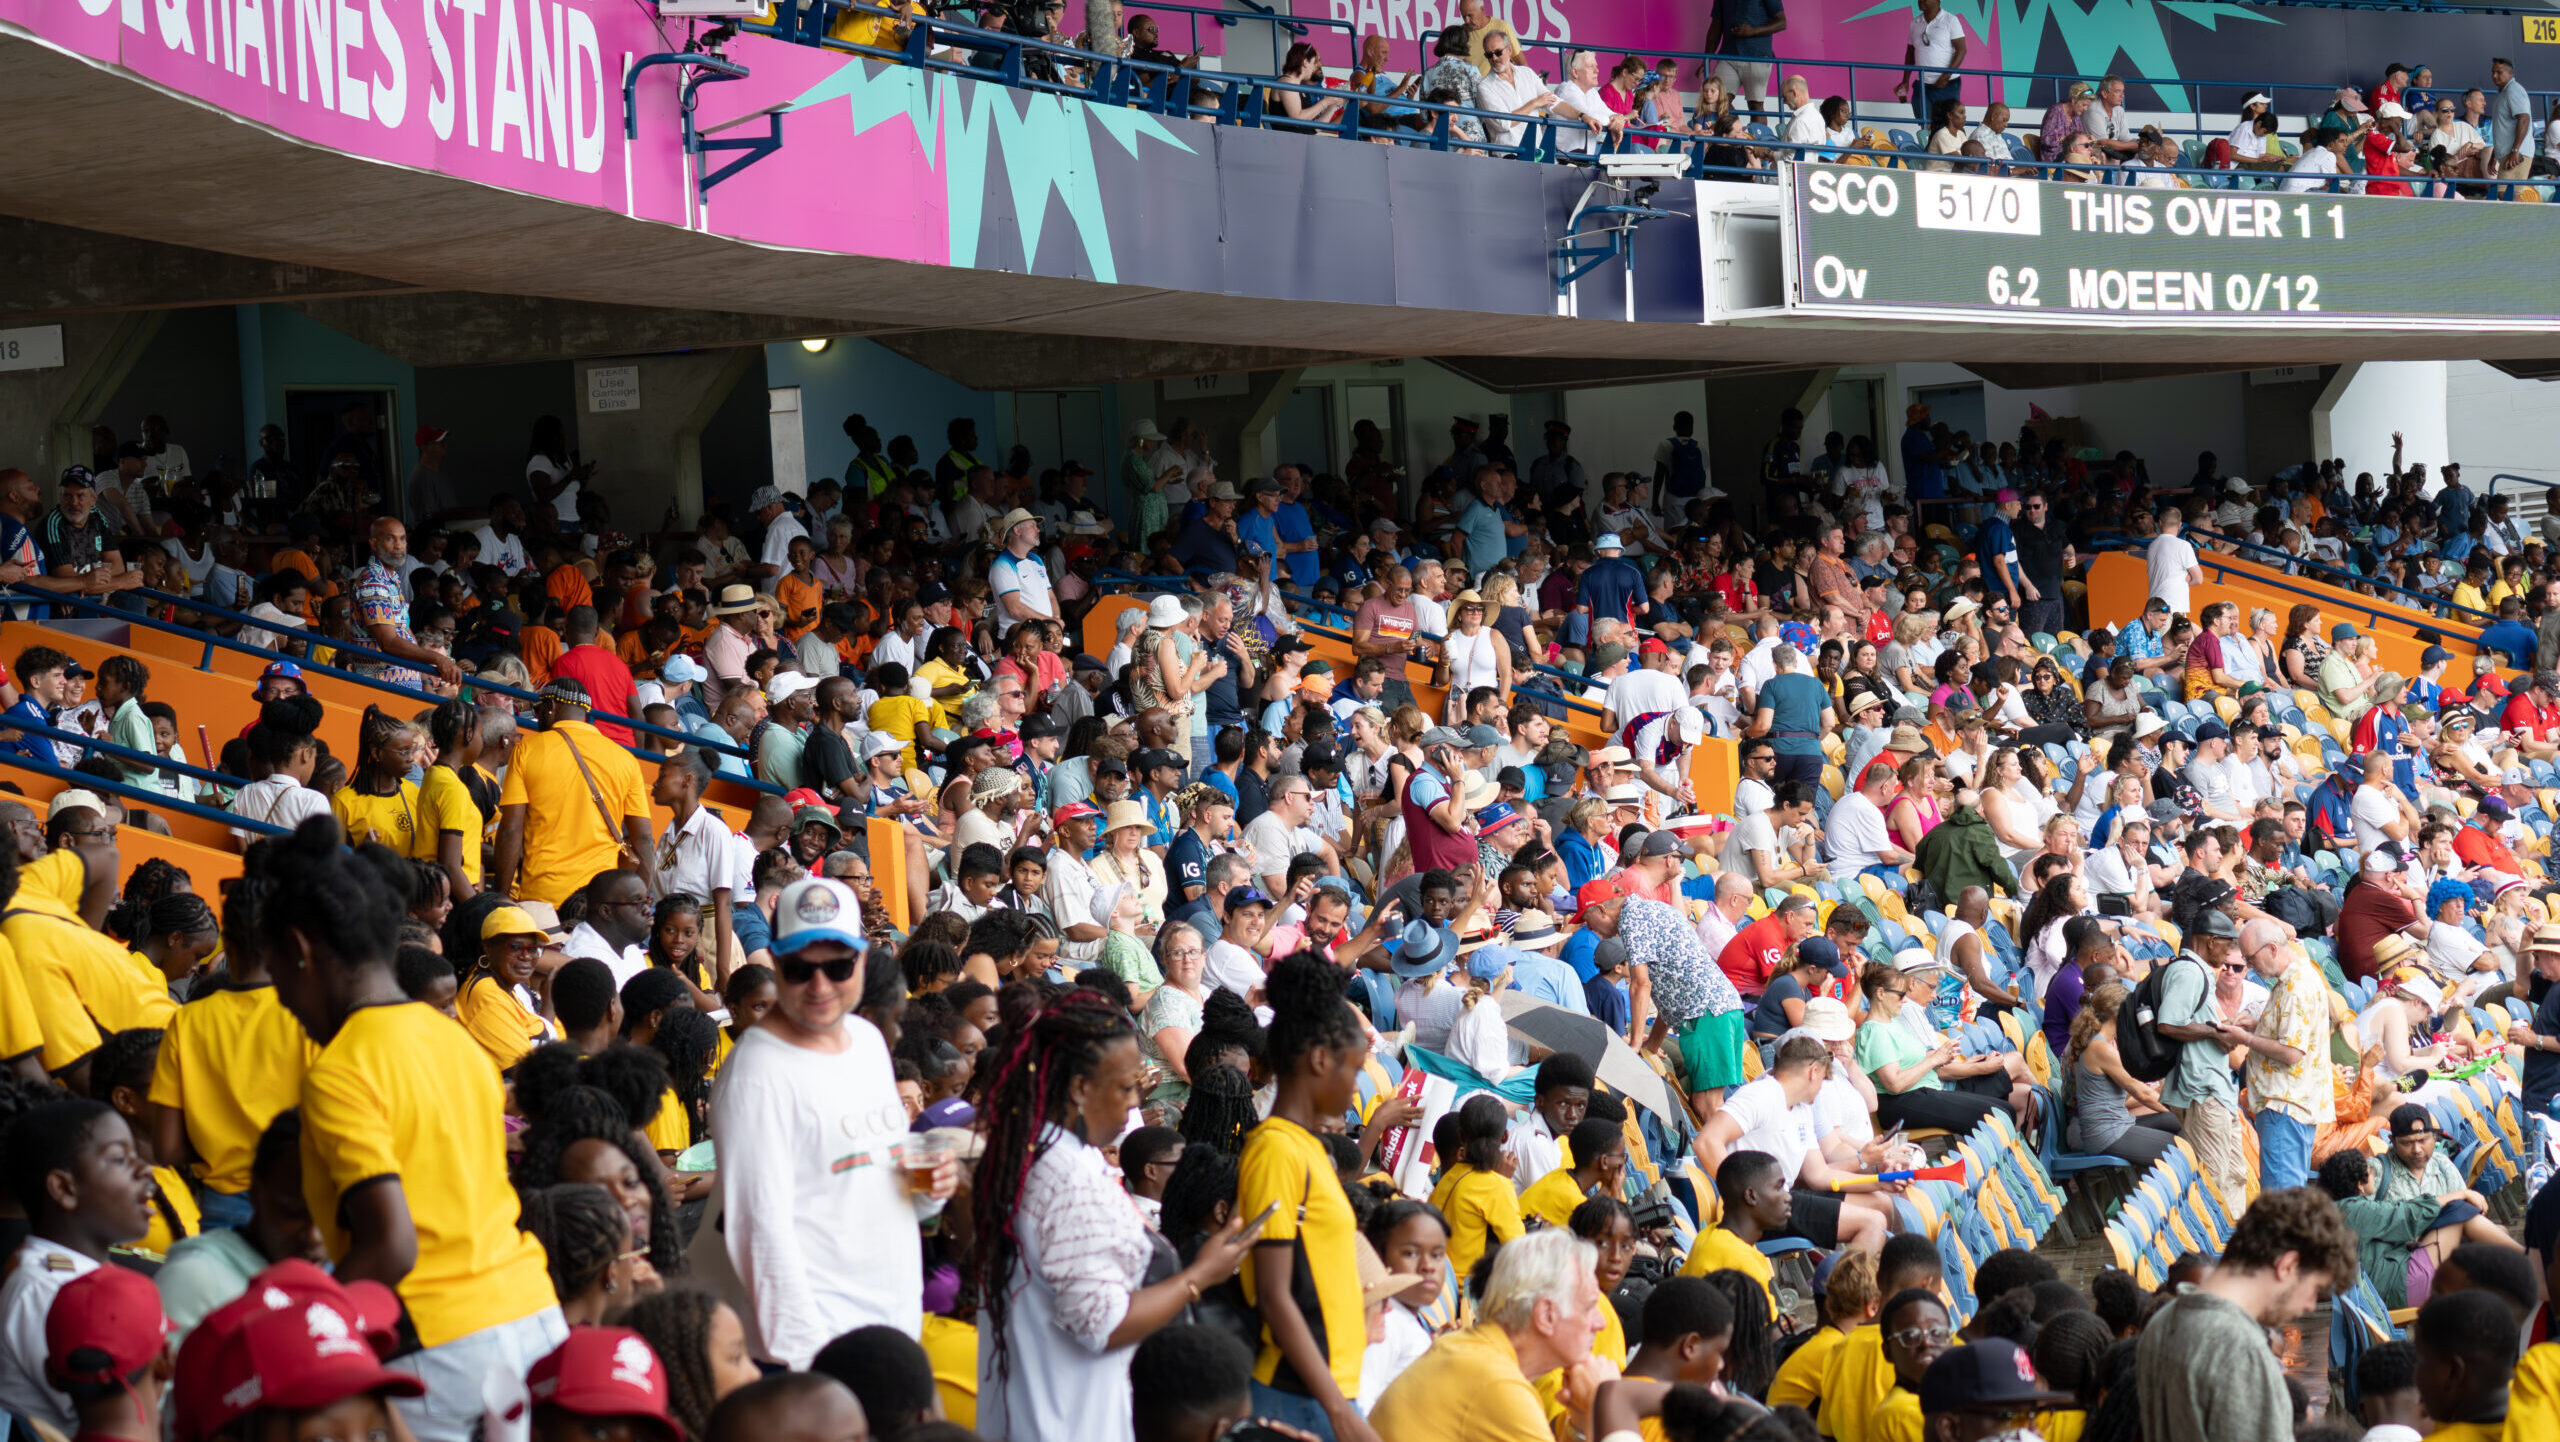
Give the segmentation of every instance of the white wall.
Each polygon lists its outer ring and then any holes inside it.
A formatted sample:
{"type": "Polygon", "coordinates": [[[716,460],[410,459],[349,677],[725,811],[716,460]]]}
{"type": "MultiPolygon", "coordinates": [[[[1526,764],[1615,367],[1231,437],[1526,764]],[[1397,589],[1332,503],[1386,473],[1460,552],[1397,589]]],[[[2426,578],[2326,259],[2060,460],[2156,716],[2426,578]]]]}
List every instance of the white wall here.
{"type": "MultiPolygon", "coordinates": [[[[2014,441],[2034,405],[2052,417],[2079,417],[2085,444],[2109,453],[2128,448],[2146,459],[2156,480],[2184,481],[2200,451],[2214,451],[2226,471],[2238,468],[2245,453],[2244,374],[2232,373],[2011,391],[1984,382],[1985,432],[1976,443],[2014,441]]],[[[1978,381],[1974,373],[1954,364],[1904,364],[1892,368],[1881,407],[1890,435],[1877,437],[1890,467],[1899,470],[1900,419],[1911,389],[1978,381]]]]}
{"type": "MultiPolygon", "coordinates": [[[[1405,434],[1388,442],[1406,468],[1410,489],[1451,453],[1450,427],[1455,417],[1463,414],[1483,424],[1494,413],[1514,414],[1513,398],[1489,391],[1428,360],[1413,360],[1313,367],[1306,370],[1297,383],[1303,386],[1357,381],[1401,385],[1405,434]]],[[[1336,425],[1335,454],[1346,459],[1353,450],[1346,410],[1338,390],[1331,411],[1336,425]]],[[[1541,453],[1534,423],[1525,437],[1516,415],[1509,443],[1525,468],[1527,458],[1541,453]]]]}
{"type": "Polygon", "coordinates": [[[1707,405],[1704,379],[1564,391],[1560,397],[1564,418],[1573,427],[1572,454],[1580,460],[1593,485],[1589,501],[1597,501],[1599,478],[1610,471],[1635,471],[1650,480],[1656,447],[1672,433],[1672,416],[1685,409],[1697,420],[1695,435],[1703,447],[1707,440],[1707,405]]]}
{"type": "MultiPolygon", "coordinates": [[[[2349,476],[2368,471],[2380,478],[2389,471],[2394,431],[2403,435],[2405,460],[2429,462],[2431,472],[2443,459],[2460,459],[2468,473],[2476,465],[2471,455],[2449,456],[2447,363],[2439,361],[2369,362],[2341,367],[2314,408],[2312,419],[2315,450],[2322,457],[2343,460],[2349,476]]],[[[2491,467],[2481,466],[2483,484],[2491,467]]]]}
{"type": "MultiPolygon", "coordinates": [[[[2481,361],[2458,361],[2445,363],[2446,423],[2449,434],[2460,441],[2448,458],[2463,465],[2466,485],[2484,493],[2492,475],[2502,472],[2560,481],[2560,384],[2517,379],[2481,361]]],[[[2438,456],[2413,454],[2411,458],[2436,462],[2438,456]]]]}

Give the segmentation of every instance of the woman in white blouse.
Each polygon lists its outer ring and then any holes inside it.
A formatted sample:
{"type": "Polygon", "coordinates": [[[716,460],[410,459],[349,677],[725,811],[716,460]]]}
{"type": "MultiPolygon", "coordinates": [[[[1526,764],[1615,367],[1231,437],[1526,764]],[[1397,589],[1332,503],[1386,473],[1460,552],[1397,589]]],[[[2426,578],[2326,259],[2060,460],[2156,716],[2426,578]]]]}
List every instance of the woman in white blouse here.
{"type": "Polygon", "coordinates": [[[1130,1354],[1139,1340],[1180,1319],[1202,1292],[1231,1278],[1262,1229],[1235,1217],[1204,1243],[1192,1264],[1163,1281],[1141,1285],[1153,1250],[1148,1230],[1103,1151],[1135,1124],[1144,1068],[1129,1014],[1091,991],[1072,991],[1048,1004],[1031,1022],[1022,1044],[995,1077],[981,1115],[988,1123],[976,1184],[973,1258],[980,1295],[979,1428],[986,1436],[1098,1440],[1131,1435],[1130,1354]]]}
{"type": "Polygon", "coordinates": [[[1510,693],[1513,667],[1507,642],[1486,624],[1488,608],[1480,592],[1469,590],[1461,592],[1452,602],[1453,628],[1445,643],[1447,699],[1444,720],[1457,726],[1466,714],[1466,697],[1476,687],[1492,687],[1506,696],[1510,693]]]}

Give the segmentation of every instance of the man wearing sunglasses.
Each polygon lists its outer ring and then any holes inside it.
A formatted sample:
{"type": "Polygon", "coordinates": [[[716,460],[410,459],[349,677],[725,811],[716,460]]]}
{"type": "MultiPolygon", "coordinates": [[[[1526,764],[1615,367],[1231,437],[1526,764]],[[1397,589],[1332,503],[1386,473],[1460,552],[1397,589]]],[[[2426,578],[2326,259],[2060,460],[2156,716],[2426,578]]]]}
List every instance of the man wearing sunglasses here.
{"type": "Polygon", "coordinates": [[[748,1351],[758,1359],[802,1370],[829,1340],[861,1326],[885,1323],[913,1336],[920,1332],[922,1269],[916,1204],[947,1199],[956,1190],[957,1164],[945,1156],[922,1195],[910,1191],[900,1152],[908,1129],[886,1042],[877,1027],[853,1014],[864,990],[864,939],[859,900],[842,881],[809,876],[784,887],[775,900],[770,947],[777,976],[776,1002],[763,1020],[743,1033],[725,1066],[712,1117],[726,1153],[708,1216],[695,1237],[691,1265],[707,1287],[731,1303],[746,1326],[748,1351]]]}

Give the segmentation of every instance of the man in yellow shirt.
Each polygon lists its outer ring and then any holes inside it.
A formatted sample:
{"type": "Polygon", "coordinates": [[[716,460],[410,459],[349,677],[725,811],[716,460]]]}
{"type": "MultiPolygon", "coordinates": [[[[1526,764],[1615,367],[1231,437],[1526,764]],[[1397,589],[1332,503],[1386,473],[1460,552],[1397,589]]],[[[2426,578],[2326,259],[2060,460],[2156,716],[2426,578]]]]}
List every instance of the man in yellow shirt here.
{"type": "Polygon", "coordinates": [[[1485,54],[1487,40],[1497,35],[1509,38],[1511,51],[1516,60],[1521,58],[1519,37],[1508,20],[1490,16],[1486,0],[1460,0],[1459,19],[1468,29],[1469,61],[1481,72],[1490,69],[1485,54]]]}
{"type": "Polygon", "coordinates": [[[2420,1310],[2411,1332],[2417,1355],[2415,1384],[2426,1415],[2440,1423],[2427,1442],[2499,1442],[2500,1438],[2530,1436],[2510,1426],[2509,1385],[2516,1368],[2516,1325],[2510,1306],[2496,1293],[2475,1287],[2431,1298],[2420,1310]]]}
{"type": "Polygon", "coordinates": [[[1627,1164],[1627,1147],[1621,1124],[1588,1117],[1567,1132],[1566,1145],[1577,1165],[1557,1168],[1519,1194],[1519,1210],[1526,1216],[1536,1216],[1553,1227],[1568,1228],[1573,1211],[1592,1195],[1619,1196],[1627,1164]]]}
{"type": "MultiPolygon", "coordinates": [[[[1495,1258],[1472,1328],[1445,1336],[1404,1371],[1380,1398],[1368,1421],[1375,1436],[1395,1442],[1551,1442],[1553,1435],[1530,1378],[1558,1368],[1574,1368],[1590,1357],[1603,1299],[1595,1275],[1596,1255],[1591,1245],[1565,1232],[1549,1229],[1530,1234],[1504,1246],[1495,1258]]],[[[1578,1418],[1588,1415],[1590,1386],[1581,1373],[1569,1371],[1564,1393],[1567,1409],[1578,1418]]]]}
{"type": "Polygon", "coordinates": [[[602,872],[616,869],[627,847],[652,896],[659,893],[649,788],[634,757],[588,724],[589,696],[581,683],[565,678],[552,681],[541,690],[535,715],[544,729],[517,742],[502,791],[495,870],[489,883],[519,898],[555,906],[602,872]]]}
{"type": "Polygon", "coordinates": [[[44,1037],[41,1060],[44,1069],[76,1090],[85,1090],[87,1078],[78,1066],[108,1033],[141,1027],[164,1028],[177,1008],[158,972],[97,928],[115,895],[120,871],[112,825],[99,811],[75,804],[55,812],[46,826],[53,853],[22,867],[0,931],[12,949],[44,1037]]]}
{"type": "Polygon", "coordinates": [[[1791,1187],[1778,1160],[1765,1152],[1737,1151],[1728,1154],[1716,1172],[1716,1188],[1722,1207],[1722,1218],[1714,1228],[1700,1234],[1679,1274],[1698,1277],[1724,1268],[1741,1271],[1758,1281],[1769,1302],[1771,1320],[1779,1320],[1774,1294],[1774,1265],[1758,1248],[1758,1242],[1786,1226],[1792,1205],[1791,1187]]]}
{"type": "Polygon", "coordinates": [[[249,924],[272,960],[278,994],[320,1048],[300,1088],[304,1193],[341,1282],[369,1279],[396,1289],[419,1348],[389,1364],[423,1382],[427,1395],[395,1403],[419,1442],[467,1442],[480,1419],[485,1378],[520,1375],[568,1337],[540,1242],[516,1228],[518,1205],[507,1179],[505,1095],[495,1067],[462,1027],[401,989],[393,961],[406,886],[345,846],[335,826],[313,826],[252,851],[244,879],[263,883],[263,903],[249,924]]]}

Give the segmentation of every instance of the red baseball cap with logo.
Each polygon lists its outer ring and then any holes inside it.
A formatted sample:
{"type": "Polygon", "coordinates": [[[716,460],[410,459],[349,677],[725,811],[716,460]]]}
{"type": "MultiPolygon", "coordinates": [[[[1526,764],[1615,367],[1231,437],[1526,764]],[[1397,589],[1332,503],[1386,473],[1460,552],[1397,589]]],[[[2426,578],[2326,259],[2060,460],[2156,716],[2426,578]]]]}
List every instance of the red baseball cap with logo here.
{"type": "Polygon", "coordinates": [[[587,1417],[644,1419],[658,1424],[677,1442],[684,1442],[686,1434],[669,1409],[670,1385],[666,1370],[646,1341],[636,1332],[626,1328],[583,1326],[572,1328],[566,1342],[532,1366],[526,1380],[533,1401],[587,1417]]]}
{"type": "Polygon", "coordinates": [[[187,1338],[178,1355],[174,1381],[176,1436],[182,1442],[209,1435],[254,1410],[310,1411],[361,1393],[415,1397],[425,1390],[415,1377],[383,1367],[380,1353],[395,1345],[400,1304],[389,1288],[366,1280],[343,1285],[312,1264],[296,1259],[277,1264],[253,1279],[242,1296],[208,1314],[187,1338]]]}
{"type": "Polygon", "coordinates": [[[1073,820],[1102,817],[1105,813],[1099,808],[1083,801],[1072,801],[1056,808],[1052,818],[1053,823],[1062,825],[1073,820]]]}
{"type": "Polygon", "coordinates": [[[104,1265],[73,1279],[58,1291],[45,1317],[45,1378],[59,1389],[74,1383],[116,1383],[137,1371],[160,1353],[170,1330],[154,1283],[141,1274],[121,1266],[104,1265]]]}

